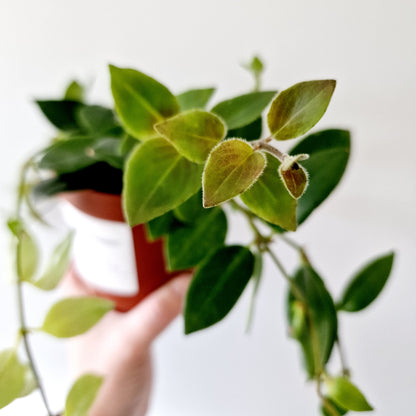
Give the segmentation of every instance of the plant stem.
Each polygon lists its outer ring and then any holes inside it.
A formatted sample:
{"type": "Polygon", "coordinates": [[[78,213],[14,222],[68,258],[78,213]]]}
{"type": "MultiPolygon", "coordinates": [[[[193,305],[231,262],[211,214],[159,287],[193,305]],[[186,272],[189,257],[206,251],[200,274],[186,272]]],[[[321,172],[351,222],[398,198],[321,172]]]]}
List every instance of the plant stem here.
{"type": "Polygon", "coordinates": [[[271,154],[277,158],[280,162],[284,162],[283,161],[287,155],[278,149],[271,145],[267,143],[272,138],[266,138],[268,139],[264,139],[252,142],[253,148],[254,150],[259,149],[261,149],[271,154]]]}
{"type": "Polygon", "coordinates": [[[45,391],[38,372],[36,366],[34,362],[33,356],[28,339],[28,331],[26,325],[23,297],[22,284],[19,280],[16,284],[17,301],[18,307],[18,311],[20,326],[20,332],[23,339],[23,343],[24,347],[33,375],[35,379],[41,395],[43,402],[47,412],[48,416],[54,416],[49,406],[45,391]]]}
{"type": "Polygon", "coordinates": [[[331,416],[340,416],[338,411],[337,410],[332,404],[323,394],[321,390],[321,379],[319,376],[317,379],[316,390],[317,388],[317,393],[322,402],[322,404],[326,410],[330,413],[331,416]]]}
{"type": "Polygon", "coordinates": [[[339,337],[339,335],[337,335],[337,338],[335,342],[338,348],[339,355],[341,364],[342,372],[343,375],[349,377],[350,375],[350,371],[348,366],[347,363],[343,347],[339,337]]]}

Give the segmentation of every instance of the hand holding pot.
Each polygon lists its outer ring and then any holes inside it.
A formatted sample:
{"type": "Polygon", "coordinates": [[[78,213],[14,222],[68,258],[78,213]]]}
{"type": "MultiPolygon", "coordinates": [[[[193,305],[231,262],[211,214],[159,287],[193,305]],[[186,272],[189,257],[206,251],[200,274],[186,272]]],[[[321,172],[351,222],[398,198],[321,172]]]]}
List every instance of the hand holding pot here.
{"type": "MultiPolygon", "coordinates": [[[[146,414],[150,397],[152,376],[151,357],[151,344],[155,339],[181,312],[184,298],[191,276],[185,274],[171,280],[148,296],[128,313],[110,312],[93,328],[88,333],[71,340],[71,353],[75,370],[79,375],[87,372],[103,375],[105,379],[89,412],[90,416],[141,416],[146,414]]],[[[73,277],[70,271],[66,284],[67,290],[74,294],[84,294],[83,288],[73,277]]]]}

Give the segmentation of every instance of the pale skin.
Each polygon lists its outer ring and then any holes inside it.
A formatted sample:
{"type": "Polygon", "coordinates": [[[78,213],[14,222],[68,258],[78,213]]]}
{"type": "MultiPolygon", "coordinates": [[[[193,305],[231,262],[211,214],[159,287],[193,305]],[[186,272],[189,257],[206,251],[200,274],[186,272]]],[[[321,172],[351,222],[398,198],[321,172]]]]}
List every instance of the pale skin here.
{"type": "MultiPolygon", "coordinates": [[[[179,315],[182,310],[184,298],[191,278],[191,275],[184,274],[172,280],[145,298],[142,302],[127,313],[110,312],[94,327],[87,333],[71,340],[71,354],[76,375],[87,373],[102,374],[105,378],[88,416],[144,416],[148,408],[151,391],[152,380],[151,345],[160,333],[179,315]]],[[[65,284],[65,290],[70,293],[80,295],[84,294],[81,286],[73,279],[70,272],[65,284]]]]}

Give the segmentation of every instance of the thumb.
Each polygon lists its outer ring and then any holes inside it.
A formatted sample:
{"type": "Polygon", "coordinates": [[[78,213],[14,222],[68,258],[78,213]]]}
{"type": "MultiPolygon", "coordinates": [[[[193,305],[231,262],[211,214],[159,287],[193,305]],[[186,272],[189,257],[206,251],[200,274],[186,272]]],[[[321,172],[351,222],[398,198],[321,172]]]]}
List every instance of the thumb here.
{"type": "Polygon", "coordinates": [[[191,275],[182,275],[169,281],[147,297],[127,314],[125,318],[126,331],[129,335],[129,341],[140,349],[148,348],[155,339],[178,315],[182,310],[185,297],[191,279],[191,275]]]}

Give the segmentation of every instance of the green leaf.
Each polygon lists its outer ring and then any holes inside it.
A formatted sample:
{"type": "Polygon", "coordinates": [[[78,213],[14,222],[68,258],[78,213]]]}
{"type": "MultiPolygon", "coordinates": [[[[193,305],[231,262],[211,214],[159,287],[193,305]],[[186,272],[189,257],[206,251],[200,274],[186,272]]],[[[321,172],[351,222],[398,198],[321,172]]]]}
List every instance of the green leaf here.
{"type": "Polygon", "coordinates": [[[110,65],[111,82],[111,86],[117,112],[127,132],[139,140],[144,140],[157,137],[157,133],[154,130],[153,125],[175,115],[179,111],[179,105],[176,99],[167,88],[152,78],[138,71],[131,69],[123,69],[110,65]]]}
{"type": "Polygon", "coordinates": [[[8,349],[0,352],[0,409],[6,406],[14,400],[19,397],[25,386],[25,366],[19,362],[19,360],[14,349],[8,349]]]}
{"type": "Polygon", "coordinates": [[[94,297],[86,297],[72,297],[64,299],[53,305],[47,314],[43,324],[41,330],[56,337],[62,338],[73,337],[81,334],[87,331],[92,327],[108,312],[114,308],[114,303],[106,299],[94,297]]]}
{"type": "Polygon", "coordinates": [[[227,229],[227,222],[226,217],[222,209],[218,208],[214,208],[206,215],[199,217],[193,224],[179,228],[169,234],[167,238],[167,252],[168,268],[171,270],[184,270],[192,267],[198,264],[215,249],[223,244],[225,240],[227,229]]]}
{"type": "Polygon", "coordinates": [[[252,187],[241,195],[242,200],[252,212],[261,218],[273,224],[278,225],[287,230],[293,231],[296,230],[296,209],[297,201],[287,191],[279,176],[278,171],[280,163],[277,159],[270,155],[267,155],[267,165],[262,175],[252,187]]]}
{"type": "Polygon", "coordinates": [[[253,122],[260,117],[263,111],[275,95],[277,91],[265,91],[261,92],[255,92],[238,96],[234,98],[223,101],[213,107],[211,111],[221,117],[225,122],[229,130],[230,129],[235,129],[243,127],[253,122]]]}
{"type": "Polygon", "coordinates": [[[177,151],[191,161],[197,163],[204,163],[213,147],[219,143],[225,136],[226,132],[226,128],[222,121],[214,114],[201,110],[192,110],[180,114],[156,125],[154,129],[176,147],[177,151]]]}
{"type": "MultiPolygon", "coordinates": [[[[309,320],[303,332],[296,337],[301,344],[304,354],[306,367],[308,374],[312,377],[323,368],[328,361],[330,357],[335,340],[337,336],[337,317],[334,303],[321,278],[310,265],[304,265],[294,274],[293,281],[300,290],[306,303],[306,313],[309,320]]],[[[292,303],[301,301],[290,292],[289,299],[289,325],[293,328],[295,315],[292,307],[292,303]]]]}
{"type": "Polygon", "coordinates": [[[88,412],[94,401],[103,381],[103,377],[92,374],[85,374],[78,378],[72,387],[67,397],[65,408],[65,416],[88,416],[88,412]]]}
{"type": "Polygon", "coordinates": [[[324,416],[342,416],[348,413],[348,410],[345,409],[338,405],[330,399],[329,398],[325,398],[325,399],[332,407],[336,409],[337,413],[337,415],[335,415],[326,409],[324,405],[322,403],[321,410],[321,414],[324,416]]]}
{"type": "Polygon", "coordinates": [[[304,153],[309,154],[309,159],[301,163],[309,174],[309,183],[308,188],[302,197],[298,202],[297,215],[298,224],[301,224],[330,194],[335,188],[340,181],[345,171],[348,161],[350,153],[350,135],[348,131],[344,130],[331,130],[322,131],[308,136],[291,149],[290,154],[295,154],[304,153]]]}
{"type": "Polygon", "coordinates": [[[300,154],[293,156],[286,156],[283,161],[279,167],[278,171],[283,183],[290,194],[293,198],[297,199],[301,197],[305,191],[308,185],[308,174],[304,168],[297,161],[307,160],[309,156],[306,154],[300,154]]]}
{"type": "Polygon", "coordinates": [[[202,216],[208,215],[211,211],[208,209],[203,208],[202,201],[202,191],[200,191],[194,195],[182,204],[175,208],[173,212],[176,218],[182,222],[187,223],[193,223],[202,216]]]}
{"type": "Polygon", "coordinates": [[[81,102],[84,100],[85,92],[84,88],[80,83],[75,80],[71,82],[70,82],[66,89],[64,96],[64,100],[69,100],[81,102]]]}
{"type": "Polygon", "coordinates": [[[76,113],[82,105],[82,104],[77,101],[67,100],[38,100],[36,102],[40,108],[43,113],[52,124],[60,130],[67,131],[73,131],[79,129],[76,119],[76,113]]]}
{"type": "Polygon", "coordinates": [[[36,390],[38,386],[35,378],[31,368],[29,364],[24,364],[25,373],[24,378],[24,384],[22,389],[19,394],[19,398],[25,397],[29,395],[35,390],[36,390]]]}
{"type": "Polygon", "coordinates": [[[37,287],[42,290],[49,291],[55,289],[61,280],[68,268],[71,259],[70,258],[71,246],[73,238],[73,233],[70,233],[63,241],[56,246],[52,254],[46,267],[44,274],[37,280],[33,284],[37,287]]]}
{"type": "Polygon", "coordinates": [[[310,130],[321,118],[326,111],[335,88],[336,80],[319,80],[313,81],[301,82],[281,92],[274,100],[269,111],[267,118],[269,128],[273,137],[278,140],[285,140],[298,137],[310,130]]]}
{"type": "Polygon", "coordinates": [[[215,147],[210,154],[205,165],[203,176],[203,203],[204,207],[212,207],[228,200],[247,190],[259,177],[262,173],[266,164],[266,159],[263,153],[256,151],[246,142],[240,139],[228,139],[215,147]]]}
{"type": "Polygon", "coordinates": [[[103,135],[111,136],[116,135],[118,138],[122,132],[121,127],[117,121],[114,113],[111,109],[96,105],[85,105],[79,109],[76,115],[78,124],[84,130],[95,137],[99,137],[103,135]]]}
{"type": "Polygon", "coordinates": [[[78,139],[72,139],[56,142],[46,149],[37,166],[41,169],[45,169],[54,171],[58,174],[73,172],[91,165],[96,162],[95,155],[94,146],[96,142],[94,139],[89,139],[82,138],[78,139]]]}
{"type": "Polygon", "coordinates": [[[247,248],[240,246],[231,246],[221,248],[204,261],[197,271],[192,281],[187,294],[185,310],[185,333],[188,334],[208,327],[216,323],[225,317],[235,304],[246,286],[253,272],[254,264],[254,256],[247,248]]]}
{"type": "Polygon", "coordinates": [[[387,255],[377,258],[365,266],[354,276],[344,292],[342,299],[337,308],[349,312],[354,312],[361,311],[372,303],[378,296],[380,294],[388,279],[393,265],[394,253],[389,253],[387,255]]]}
{"type": "Polygon", "coordinates": [[[34,240],[26,230],[22,229],[18,234],[17,253],[16,262],[17,260],[17,274],[20,281],[25,281],[30,282],[36,272],[38,265],[39,259],[39,255],[38,248],[34,240]]]}
{"type": "Polygon", "coordinates": [[[247,125],[240,128],[229,130],[227,134],[227,138],[242,138],[248,141],[256,140],[260,138],[262,133],[262,119],[263,118],[259,117],[251,123],[247,125]]]}
{"type": "Polygon", "coordinates": [[[260,58],[258,56],[254,56],[250,62],[249,63],[244,65],[244,68],[253,73],[254,76],[256,77],[260,76],[264,69],[264,65],[260,58]]]}
{"type": "Polygon", "coordinates": [[[206,88],[204,89],[192,89],[184,92],[176,96],[178,102],[180,107],[181,111],[185,111],[195,109],[204,109],[208,103],[215,91],[215,88],[206,88]]]}
{"type": "Polygon", "coordinates": [[[170,211],[158,217],[153,219],[146,224],[148,235],[152,241],[157,239],[169,233],[172,227],[175,222],[175,218],[172,211],[170,211]]]}
{"type": "Polygon", "coordinates": [[[327,389],[327,394],[335,403],[348,410],[359,411],[372,411],[373,409],[359,389],[345,377],[336,377],[334,378],[329,378],[325,379],[325,385],[327,389]]]}
{"type": "Polygon", "coordinates": [[[158,138],[143,143],[134,150],[127,163],[124,178],[123,201],[126,217],[132,226],[149,221],[169,211],[182,203],[199,190],[201,185],[201,175],[202,167],[189,161],[178,153],[174,147],[164,139],[158,138]]]}
{"type": "Polygon", "coordinates": [[[121,140],[118,138],[100,138],[94,143],[92,148],[94,152],[94,159],[97,161],[103,161],[116,168],[122,170],[124,165],[125,158],[121,151],[121,140]]]}

